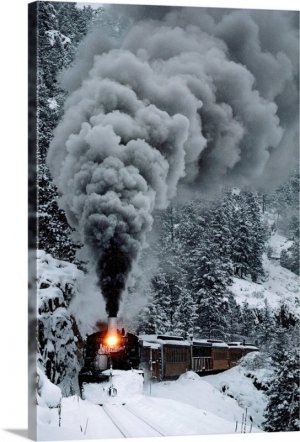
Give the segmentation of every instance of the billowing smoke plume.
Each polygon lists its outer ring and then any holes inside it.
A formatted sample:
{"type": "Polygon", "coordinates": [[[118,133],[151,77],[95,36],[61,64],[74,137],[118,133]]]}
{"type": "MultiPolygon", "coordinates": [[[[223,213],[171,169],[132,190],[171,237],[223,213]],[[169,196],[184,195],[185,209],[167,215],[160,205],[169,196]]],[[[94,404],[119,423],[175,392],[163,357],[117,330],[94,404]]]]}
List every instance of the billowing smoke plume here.
{"type": "MultiPolygon", "coordinates": [[[[137,258],[152,223],[152,213],[155,208],[164,208],[176,194],[178,187],[201,189],[226,183],[244,184],[258,180],[271,165],[296,151],[298,95],[297,91],[298,55],[297,14],[280,12],[258,12],[148,7],[144,16],[145,7],[126,7],[131,17],[136,17],[136,21],[121,41],[109,40],[97,29],[88,36],[80,47],[76,63],[62,76],[62,84],[70,93],[65,105],[64,115],[56,131],[48,154],[48,163],[61,195],[60,205],[66,212],[69,222],[79,233],[96,265],[101,290],[107,303],[107,311],[112,317],[117,314],[120,298],[133,262],[137,258]]],[[[114,7],[115,12],[122,11],[122,7],[114,7]]]]}

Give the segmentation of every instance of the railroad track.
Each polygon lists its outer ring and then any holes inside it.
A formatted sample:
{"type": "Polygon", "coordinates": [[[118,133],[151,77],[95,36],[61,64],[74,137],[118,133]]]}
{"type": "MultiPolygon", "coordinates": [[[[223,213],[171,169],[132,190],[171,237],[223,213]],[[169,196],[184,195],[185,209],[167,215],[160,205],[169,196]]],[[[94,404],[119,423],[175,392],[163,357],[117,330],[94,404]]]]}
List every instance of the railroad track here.
{"type": "Polygon", "coordinates": [[[146,424],[158,433],[159,436],[167,436],[167,434],[162,430],[157,428],[157,426],[154,426],[153,423],[149,422],[150,421],[143,416],[142,416],[130,407],[126,405],[125,406],[127,411],[128,411],[146,424]]]}
{"type": "Polygon", "coordinates": [[[126,438],[131,437],[147,437],[145,436],[157,437],[166,436],[162,431],[155,428],[154,425],[142,416],[138,415],[136,412],[126,405],[116,405],[106,404],[101,407],[102,409],[110,419],[113,423],[120,433],[122,437],[126,438]]]}

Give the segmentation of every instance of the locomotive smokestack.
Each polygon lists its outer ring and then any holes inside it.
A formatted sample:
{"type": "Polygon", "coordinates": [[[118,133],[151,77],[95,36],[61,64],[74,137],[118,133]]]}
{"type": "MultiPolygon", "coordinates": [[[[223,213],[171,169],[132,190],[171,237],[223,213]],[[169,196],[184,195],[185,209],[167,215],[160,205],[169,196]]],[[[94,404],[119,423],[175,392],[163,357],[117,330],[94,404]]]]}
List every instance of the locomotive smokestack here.
{"type": "Polygon", "coordinates": [[[115,348],[120,344],[120,340],[118,336],[117,327],[117,318],[115,317],[108,317],[108,326],[107,333],[105,341],[106,345],[111,348],[115,348]]]}
{"type": "Polygon", "coordinates": [[[117,333],[117,318],[115,317],[108,317],[108,334],[111,335],[116,335],[117,333]]]}

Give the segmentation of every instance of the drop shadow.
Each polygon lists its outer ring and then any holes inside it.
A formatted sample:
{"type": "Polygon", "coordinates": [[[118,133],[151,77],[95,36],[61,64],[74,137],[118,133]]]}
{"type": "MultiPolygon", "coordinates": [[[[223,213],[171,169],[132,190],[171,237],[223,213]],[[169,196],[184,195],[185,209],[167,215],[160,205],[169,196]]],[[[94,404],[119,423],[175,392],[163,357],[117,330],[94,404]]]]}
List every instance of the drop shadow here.
{"type": "Polygon", "coordinates": [[[4,429],[4,431],[11,433],[23,438],[28,439],[29,439],[28,429],[4,429]]]}

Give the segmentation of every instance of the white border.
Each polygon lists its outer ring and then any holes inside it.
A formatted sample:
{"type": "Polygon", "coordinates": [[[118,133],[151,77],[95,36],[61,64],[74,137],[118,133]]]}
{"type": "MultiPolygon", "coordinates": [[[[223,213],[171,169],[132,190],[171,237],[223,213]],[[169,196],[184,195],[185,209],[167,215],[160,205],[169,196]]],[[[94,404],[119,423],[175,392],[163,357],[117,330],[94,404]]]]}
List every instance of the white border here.
{"type": "MultiPolygon", "coordinates": [[[[18,436],[2,429],[27,429],[27,4],[27,0],[6,0],[1,3],[0,25],[1,63],[1,108],[1,171],[0,175],[1,203],[1,231],[0,262],[1,317],[0,321],[1,351],[0,376],[1,384],[0,440],[7,442],[21,440],[18,436]]],[[[294,0],[223,0],[149,1],[145,0],[112,2],[101,0],[105,3],[180,5],[272,9],[286,9],[299,10],[298,3],[294,0]]],[[[246,441],[279,441],[283,439],[291,441],[298,439],[298,433],[285,433],[267,434],[244,435],[246,441]]],[[[197,436],[188,438],[180,437],[175,439],[182,442],[186,440],[217,442],[239,441],[239,435],[225,435],[221,436],[197,436]]],[[[175,440],[166,437],[164,441],[175,440]]]]}

